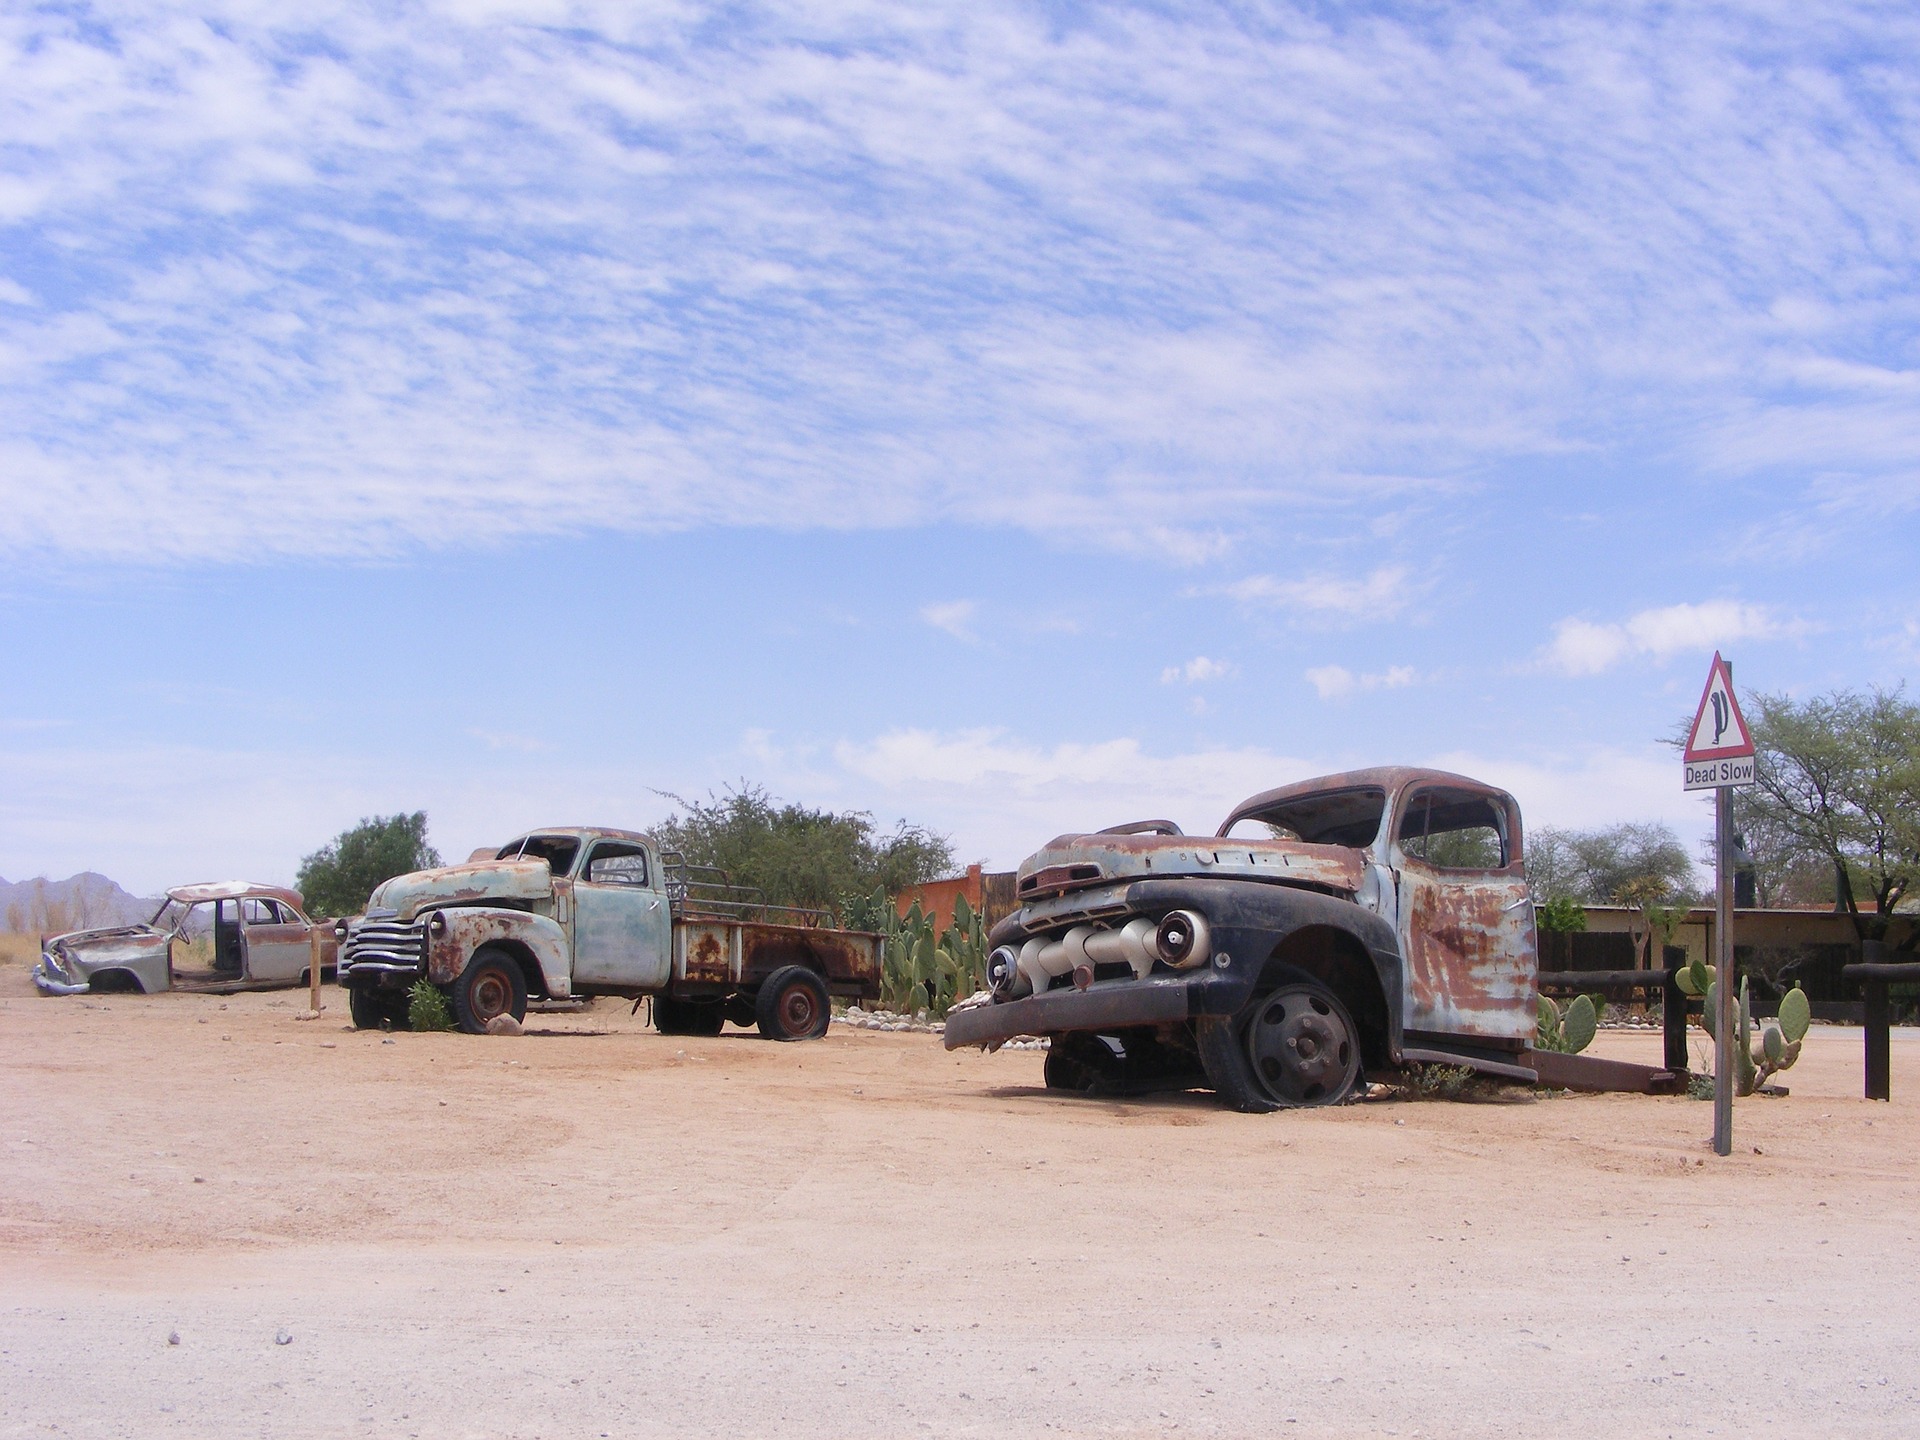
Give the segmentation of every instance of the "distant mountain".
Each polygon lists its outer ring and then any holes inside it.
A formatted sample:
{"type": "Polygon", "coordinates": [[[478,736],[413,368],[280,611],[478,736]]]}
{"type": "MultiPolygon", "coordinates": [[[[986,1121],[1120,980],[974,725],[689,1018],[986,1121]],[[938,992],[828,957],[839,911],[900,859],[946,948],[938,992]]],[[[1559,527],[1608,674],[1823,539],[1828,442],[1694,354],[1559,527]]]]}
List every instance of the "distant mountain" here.
{"type": "Polygon", "coordinates": [[[80,929],[139,923],[150,919],[160,907],[161,899],[136,897],[102,874],[87,872],[59,881],[38,878],[12,884],[0,879],[0,931],[21,934],[55,934],[80,929]]]}

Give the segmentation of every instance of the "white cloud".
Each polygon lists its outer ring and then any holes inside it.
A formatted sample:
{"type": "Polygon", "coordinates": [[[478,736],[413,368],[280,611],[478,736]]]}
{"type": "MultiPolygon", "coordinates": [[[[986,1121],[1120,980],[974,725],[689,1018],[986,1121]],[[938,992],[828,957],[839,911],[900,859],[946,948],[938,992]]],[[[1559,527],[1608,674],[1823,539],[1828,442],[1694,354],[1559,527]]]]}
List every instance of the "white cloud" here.
{"type": "Polygon", "coordinates": [[[1311,668],[1305,672],[1305,677],[1314,687],[1319,698],[1323,701],[1344,698],[1358,691],[1402,688],[1416,684],[1417,673],[1412,666],[1394,666],[1380,673],[1357,674],[1337,664],[1311,668]]]}
{"type": "Polygon", "coordinates": [[[1251,576],[1223,587],[1224,593],[1245,603],[1297,610],[1358,621],[1391,619],[1401,613],[1411,597],[1405,568],[1384,565],[1363,576],[1320,575],[1289,580],[1267,575],[1251,576]]]}
{"type": "Polygon", "coordinates": [[[469,728],[468,734],[483,743],[488,749],[498,751],[503,750],[529,753],[552,749],[548,742],[536,738],[477,728],[469,728]]]}
{"type": "Polygon", "coordinates": [[[1234,673],[1234,666],[1229,662],[1215,660],[1205,656],[1198,656],[1181,665],[1166,667],[1161,674],[1161,684],[1172,684],[1183,682],[1190,684],[1201,684],[1225,678],[1234,673]]]}
{"type": "MultiPolygon", "coordinates": [[[[1911,473],[1920,401],[1895,341],[1916,319],[1909,229],[1920,187],[1891,80],[1915,68],[1916,34],[1896,8],[1628,11],[1596,4],[1324,19],[1314,10],[1048,10],[996,2],[899,7],[374,7],[320,0],[290,29],[273,8],[101,2],[84,11],[22,6],[0,18],[0,128],[13,146],[0,198],[11,254],[74,280],[58,288],[16,264],[0,327],[0,551],[168,564],[282,555],[384,556],[544,535],[714,526],[887,527],[959,520],[1197,563],[1246,544],[1249,532],[1364,528],[1400,502],[1381,475],[1427,484],[1512,457],[1671,441],[1712,472],[1911,473]]],[[[1244,598],[1347,619],[1398,612],[1407,594],[1381,569],[1366,577],[1244,580],[1244,598]]]]}
{"type": "Polygon", "coordinates": [[[979,641],[970,624],[977,611],[976,601],[964,600],[934,603],[921,607],[920,616],[927,624],[965,643],[975,644],[979,641]]]}
{"type": "Polygon", "coordinates": [[[1559,622],[1544,658],[1548,666],[1572,677],[1602,673],[1631,656],[1645,655],[1661,662],[1681,653],[1697,652],[1703,656],[1715,649],[1741,639],[1769,639],[1805,631],[1803,623],[1779,620],[1768,607],[1718,599],[1698,604],[1680,604],[1640,611],[1621,623],[1595,623],[1572,616],[1559,622]]]}

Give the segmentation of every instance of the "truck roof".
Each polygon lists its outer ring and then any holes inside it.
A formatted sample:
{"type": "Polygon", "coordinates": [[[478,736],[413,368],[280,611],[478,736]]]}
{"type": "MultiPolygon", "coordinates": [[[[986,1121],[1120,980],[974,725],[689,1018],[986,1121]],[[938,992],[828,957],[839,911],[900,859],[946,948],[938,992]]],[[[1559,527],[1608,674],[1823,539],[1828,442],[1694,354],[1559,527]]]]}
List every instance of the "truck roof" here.
{"type": "MultiPolygon", "coordinates": [[[[533,827],[520,833],[505,844],[511,844],[518,840],[538,836],[566,836],[579,838],[583,840],[604,838],[638,842],[653,843],[650,834],[608,827],[569,825],[533,827]]],[[[493,848],[493,854],[507,847],[503,845],[493,848]]]]}
{"type": "Polygon", "coordinates": [[[1318,793],[1367,788],[1381,789],[1389,797],[1417,782],[1434,782],[1509,798],[1499,787],[1452,772],[1411,766],[1382,766],[1354,770],[1297,782],[1259,793],[1241,802],[1222,823],[1217,833],[1224,836],[1235,822],[1249,815],[1299,797],[1318,793]]]}

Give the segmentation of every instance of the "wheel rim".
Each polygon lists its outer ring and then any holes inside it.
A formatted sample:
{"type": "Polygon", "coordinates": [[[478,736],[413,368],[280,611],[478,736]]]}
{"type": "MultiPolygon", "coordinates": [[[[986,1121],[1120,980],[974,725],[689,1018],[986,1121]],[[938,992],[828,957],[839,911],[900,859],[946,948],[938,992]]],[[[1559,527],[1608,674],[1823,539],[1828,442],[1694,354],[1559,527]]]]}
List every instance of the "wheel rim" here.
{"type": "Polygon", "coordinates": [[[1329,996],[1316,989],[1298,986],[1278,990],[1261,1001],[1246,1030],[1246,1049],[1257,1081],[1272,1099],[1290,1107],[1328,1103],[1344,1094],[1358,1065],[1356,1038],[1341,1011],[1329,996]]]}
{"type": "Polygon", "coordinates": [[[498,965],[491,965],[482,969],[474,978],[469,987],[469,1004],[476,1018],[483,1022],[510,1011],[513,1000],[513,987],[510,977],[498,965]]]}
{"type": "Polygon", "coordinates": [[[787,987],[779,997],[777,1011],[783,1034],[799,1036],[811,1033],[818,1016],[817,998],[810,987],[803,982],[795,982],[787,987]]]}

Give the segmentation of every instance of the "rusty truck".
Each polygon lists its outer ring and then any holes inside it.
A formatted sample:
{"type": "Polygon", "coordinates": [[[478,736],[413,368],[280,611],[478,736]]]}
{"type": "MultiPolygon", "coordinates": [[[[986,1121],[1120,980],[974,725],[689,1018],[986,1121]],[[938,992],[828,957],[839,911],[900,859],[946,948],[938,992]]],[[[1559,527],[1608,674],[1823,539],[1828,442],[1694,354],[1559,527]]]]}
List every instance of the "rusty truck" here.
{"type": "Polygon", "coordinates": [[[482,1034],[499,1015],[523,1019],[529,1001],[612,996],[651,1001],[654,1024],[663,1034],[718,1035],[728,1020],[779,1040],[815,1039],[827,1030],[831,997],[870,1001],[880,994],[882,936],[834,928],[823,911],[768,904],[763,894],[710,867],[692,865],[638,832],[590,827],[549,827],[452,865],[395,877],[373,891],[365,914],[339,923],[338,981],[349,990],[352,1021],[361,1028],[406,1026],[412,987],[422,979],[443,990],[460,1030],[482,1034]]]}
{"type": "Polygon", "coordinates": [[[1537,1019],[1537,951],[1519,808],[1510,794],[1466,776],[1395,766],[1357,771],[1272,789],[1237,805],[1213,835],[1191,837],[1164,819],[1059,837],[1022,863],[1015,881],[1020,908],[993,927],[988,967],[991,1001],[950,1015],[943,1043],[995,1047],[1016,1035],[1050,1036],[1045,1082],[1052,1088],[1117,1093],[1172,1087],[1210,1087],[1232,1108],[1253,1112],[1338,1103],[1353,1093],[1365,1074],[1430,1062],[1533,1083],[1532,1045],[1537,1019]]]}

